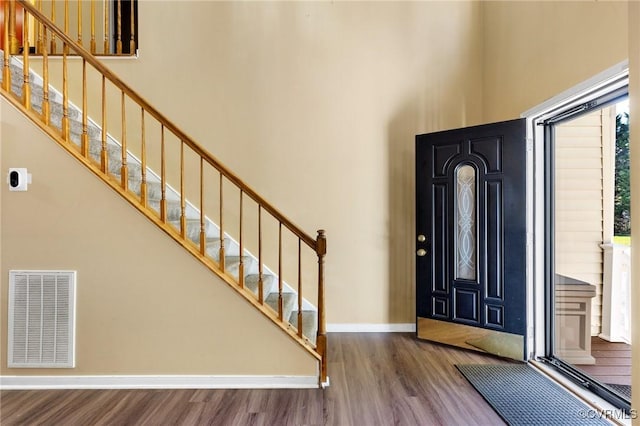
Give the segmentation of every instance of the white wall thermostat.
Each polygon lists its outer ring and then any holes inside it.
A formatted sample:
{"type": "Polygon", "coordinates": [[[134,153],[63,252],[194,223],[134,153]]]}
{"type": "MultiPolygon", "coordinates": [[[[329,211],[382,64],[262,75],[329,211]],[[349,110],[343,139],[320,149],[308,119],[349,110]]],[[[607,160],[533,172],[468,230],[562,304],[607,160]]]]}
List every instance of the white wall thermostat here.
{"type": "Polygon", "coordinates": [[[28,184],[31,184],[32,180],[32,176],[27,172],[27,168],[10,168],[8,174],[7,178],[7,182],[9,185],[9,191],[27,191],[28,184]]]}

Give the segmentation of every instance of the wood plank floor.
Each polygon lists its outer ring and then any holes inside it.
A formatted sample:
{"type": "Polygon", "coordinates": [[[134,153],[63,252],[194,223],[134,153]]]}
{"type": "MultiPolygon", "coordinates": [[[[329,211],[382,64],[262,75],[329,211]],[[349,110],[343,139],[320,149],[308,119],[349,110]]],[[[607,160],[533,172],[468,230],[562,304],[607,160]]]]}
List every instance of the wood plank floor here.
{"type": "Polygon", "coordinates": [[[596,363],[592,365],[576,365],[576,367],[592,377],[603,383],[631,385],[631,345],[624,343],[614,343],[606,341],[596,336],[592,336],[592,349],[591,354],[596,359],[596,363]]]}
{"type": "Polygon", "coordinates": [[[413,333],[376,333],[356,334],[329,334],[329,371],[331,386],[326,389],[282,390],[72,390],[50,391],[1,391],[0,396],[0,422],[3,426],[48,424],[53,425],[344,425],[495,425],[505,424],[457,370],[454,364],[489,363],[507,363],[507,361],[465,350],[460,350],[416,340],[413,333]]]}

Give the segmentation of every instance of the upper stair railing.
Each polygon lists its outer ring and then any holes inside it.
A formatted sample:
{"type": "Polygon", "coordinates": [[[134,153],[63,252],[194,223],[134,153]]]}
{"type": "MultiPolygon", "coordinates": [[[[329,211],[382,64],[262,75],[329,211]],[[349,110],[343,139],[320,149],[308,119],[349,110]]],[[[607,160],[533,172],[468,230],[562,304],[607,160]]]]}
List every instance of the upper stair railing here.
{"type": "MultiPolygon", "coordinates": [[[[67,35],[95,55],[108,56],[135,55],[137,50],[137,36],[136,32],[138,11],[137,0],[31,0],[30,3],[53,23],[61,27],[67,35]]],[[[32,54],[41,55],[46,50],[49,55],[60,55],[62,42],[55,34],[51,34],[47,44],[42,43],[42,26],[37,26],[31,34],[31,40],[32,54]]],[[[23,8],[18,5],[16,9],[16,31],[12,32],[15,37],[11,45],[10,53],[18,53],[18,46],[22,44],[22,38],[23,8]]],[[[0,0],[0,6],[4,7],[3,3],[10,0],[0,0]]]]}
{"type": "Polygon", "coordinates": [[[12,82],[11,48],[4,48],[2,94],[62,146],[225,281],[317,358],[320,362],[319,383],[326,383],[326,331],[324,301],[324,259],[326,252],[326,238],[323,230],[318,231],[316,239],[308,235],[121,80],[86,49],[29,2],[22,0],[4,1],[3,46],[16,46],[16,4],[24,10],[22,45],[18,50],[23,70],[18,82],[12,82]],[[263,285],[265,264],[276,265],[278,302],[276,311],[266,306],[263,285]],[[310,339],[303,335],[303,312],[306,301],[317,306],[317,335],[310,339]],[[256,294],[245,287],[246,252],[257,253],[258,284],[256,294]],[[283,318],[283,294],[286,281],[297,293],[297,319],[283,318]],[[154,193],[160,204],[156,210],[150,207],[150,175],[152,170],[160,170],[156,177],[159,190],[154,193]],[[228,238],[237,240],[239,251],[231,272],[225,246],[228,238]],[[208,229],[210,216],[217,222],[219,240],[212,255],[211,249],[212,239],[208,229]],[[61,58],[49,61],[50,47],[54,40],[61,46],[61,58]],[[79,106],[80,115],[72,124],[70,92],[79,106]],[[32,89],[40,92],[41,104],[37,108],[32,105],[32,89]],[[61,88],[60,105],[53,105],[53,87],[61,88]],[[31,71],[42,76],[41,84],[34,88],[31,71]],[[30,33],[35,28],[38,47],[32,50],[30,33]],[[137,173],[136,189],[132,191],[130,173],[137,173]],[[58,124],[53,122],[53,107],[62,116],[58,124]],[[169,210],[179,213],[179,220],[171,223],[169,210]],[[21,97],[16,96],[11,89],[18,83],[21,88],[21,97]],[[119,145],[110,144],[112,134],[119,136],[119,145]],[[92,122],[100,129],[99,134],[91,135],[92,122]],[[117,164],[109,164],[116,146],[117,164]],[[177,193],[177,199],[170,199],[168,188],[177,193]],[[139,164],[130,164],[134,153],[139,159],[139,164]],[[189,217],[188,210],[199,212],[197,217],[189,217]],[[311,269],[316,270],[310,279],[305,272],[311,269]],[[193,237],[193,227],[199,231],[199,237],[193,237]]]}

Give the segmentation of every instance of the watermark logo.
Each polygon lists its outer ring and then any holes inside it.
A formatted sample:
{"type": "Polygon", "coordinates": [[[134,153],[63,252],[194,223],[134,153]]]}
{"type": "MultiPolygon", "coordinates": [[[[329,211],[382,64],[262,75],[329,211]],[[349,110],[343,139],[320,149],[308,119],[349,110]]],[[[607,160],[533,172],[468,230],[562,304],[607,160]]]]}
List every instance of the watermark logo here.
{"type": "Polygon", "coordinates": [[[578,417],[582,419],[597,419],[620,420],[629,420],[638,418],[638,411],[634,409],[627,411],[620,409],[580,409],[578,412],[578,417]]]}

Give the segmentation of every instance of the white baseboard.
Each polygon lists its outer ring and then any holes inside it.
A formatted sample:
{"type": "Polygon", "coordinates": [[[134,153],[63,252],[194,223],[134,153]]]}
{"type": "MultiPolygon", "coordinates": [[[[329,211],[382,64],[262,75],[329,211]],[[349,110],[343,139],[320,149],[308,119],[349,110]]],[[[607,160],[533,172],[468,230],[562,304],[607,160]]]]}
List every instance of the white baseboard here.
{"type": "Polygon", "coordinates": [[[357,333],[378,332],[416,332],[416,323],[395,323],[381,324],[359,323],[336,323],[336,324],[327,324],[327,332],[342,333],[353,332],[357,333]]]}
{"type": "Polygon", "coordinates": [[[0,390],[68,389],[271,389],[282,388],[287,389],[318,388],[318,378],[314,376],[187,376],[151,376],[142,375],[138,376],[0,376],[0,390]]]}

